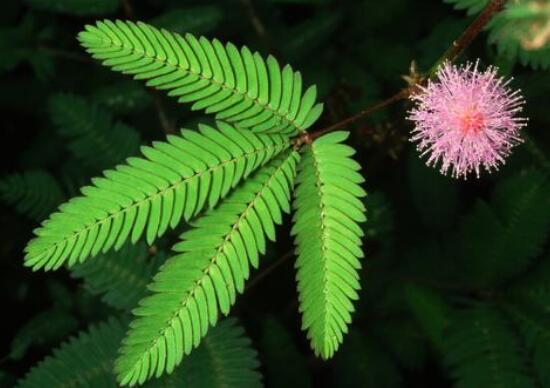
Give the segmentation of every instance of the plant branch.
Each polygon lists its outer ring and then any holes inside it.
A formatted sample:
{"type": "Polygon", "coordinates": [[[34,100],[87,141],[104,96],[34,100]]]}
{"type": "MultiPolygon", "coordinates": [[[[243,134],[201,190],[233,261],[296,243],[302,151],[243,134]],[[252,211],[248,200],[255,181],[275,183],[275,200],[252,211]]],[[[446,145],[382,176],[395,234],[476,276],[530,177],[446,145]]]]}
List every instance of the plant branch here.
{"type": "Polygon", "coordinates": [[[289,259],[293,256],[294,252],[293,250],[288,250],[284,255],[277,259],[262,271],[257,274],[248,284],[245,289],[245,292],[257,285],[262,280],[283,264],[289,259]]]}
{"type": "MultiPolygon", "coordinates": [[[[167,115],[165,110],[160,96],[155,89],[146,88],[153,99],[154,106],[159,122],[164,133],[169,134],[173,134],[176,132],[167,115]]],[[[132,5],[130,0],[121,0],[121,3],[124,14],[127,19],[134,19],[135,13],[132,5]]]]}
{"type": "Polygon", "coordinates": [[[453,62],[468,48],[473,41],[497,13],[501,11],[508,0],[491,0],[481,13],[478,16],[452,44],[444,53],[441,57],[432,67],[428,73],[428,77],[432,77],[437,71],[440,65],[446,61],[453,62]]]}
{"type": "Polygon", "coordinates": [[[313,133],[309,136],[311,140],[313,140],[322,135],[328,132],[330,132],[345,126],[354,122],[383,108],[408,97],[414,89],[416,87],[412,86],[402,90],[390,97],[386,99],[368,107],[354,115],[337,123],[313,133]]]}
{"type": "Polygon", "coordinates": [[[333,131],[353,123],[381,109],[401,100],[405,99],[413,93],[417,87],[436,74],[437,70],[441,64],[447,61],[453,62],[464,52],[495,15],[503,9],[507,0],[491,0],[482,12],[477,17],[452,44],[436,62],[426,74],[414,77],[415,81],[412,85],[403,89],[390,97],[366,108],[354,115],[341,121],[313,133],[302,135],[303,139],[299,143],[309,142],[325,133],[333,131]]]}
{"type": "Polygon", "coordinates": [[[251,0],[240,0],[240,1],[246,12],[254,29],[260,40],[272,54],[276,54],[274,46],[264,24],[261,19],[258,15],[251,0]]]}
{"type": "Polygon", "coordinates": [[[133,7],[132,6],[129,0],[121,0],[121,4],[123,9],[124,15],[125,13],[126,18],[131,19],[133,19],[134,15],[133,7]]]}
{"type": "Polygon", "coordinates": [[[155,109],[157,113],[158,119],[162,129],[166,134],[173,134],[177,132],[171,123],[169,119],[164,108],[161,98],[157,91],[149,88],[149,92],[153,99],[155,109]]]}

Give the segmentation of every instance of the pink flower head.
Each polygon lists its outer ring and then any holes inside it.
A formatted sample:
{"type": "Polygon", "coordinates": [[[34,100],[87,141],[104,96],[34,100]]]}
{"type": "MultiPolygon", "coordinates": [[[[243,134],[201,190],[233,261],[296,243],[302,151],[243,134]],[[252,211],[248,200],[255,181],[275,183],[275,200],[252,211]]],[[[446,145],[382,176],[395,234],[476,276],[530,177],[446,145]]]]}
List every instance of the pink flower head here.
{"type": "Polygon", "coordinates": [[[417,104],[409,113],[409,119],[415,123],[415,128],[412,132],[411,141],[417,142],[417,148],[423,156],[428,154],[427,165],[441,164],[440,171],[444,174],[450,171],[452,177],[465,177],[474,170],[479,178],[481,165],[489,172],[498,167],[511,152],[511,148],[522,141],[519,136],[520,129],[526,125],[527,119],[516,116],[522,111],[524,100],[519,90],[513,91],[507,86],[512,79],[506,81],[497,75],[497,68],[489,67],[483,72],[478,70],[478,62],[459,67],[447,62],[439,68],[435,82],[430,81],[410,98],[417,104]]]}

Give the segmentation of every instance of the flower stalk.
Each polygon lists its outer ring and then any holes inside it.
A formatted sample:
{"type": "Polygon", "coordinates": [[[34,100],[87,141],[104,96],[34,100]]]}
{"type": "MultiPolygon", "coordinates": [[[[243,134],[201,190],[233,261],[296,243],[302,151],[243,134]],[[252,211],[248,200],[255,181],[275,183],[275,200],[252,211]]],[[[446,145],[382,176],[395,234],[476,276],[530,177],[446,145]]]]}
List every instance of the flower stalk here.
{"type": "Polygon", "coordinates": [[[491,0],[482,12],[478,16],[451,45],[424,76],[417,77],[418,83],[410,85],[409,87],[403,89],[386,99],[367,107],[356,114],[334,124],[311,133],[307,135],[311,139],[317,138],[323,134],[336,130],[341,129],[346,126],[366,117],[377,111],[409,97],[416,89],[418,85],[422,85],[429,79],[435,76],[440,65],[447,61],[454,62],[469,46],[495,15],[502,11],[507,0],[491,0]]]}

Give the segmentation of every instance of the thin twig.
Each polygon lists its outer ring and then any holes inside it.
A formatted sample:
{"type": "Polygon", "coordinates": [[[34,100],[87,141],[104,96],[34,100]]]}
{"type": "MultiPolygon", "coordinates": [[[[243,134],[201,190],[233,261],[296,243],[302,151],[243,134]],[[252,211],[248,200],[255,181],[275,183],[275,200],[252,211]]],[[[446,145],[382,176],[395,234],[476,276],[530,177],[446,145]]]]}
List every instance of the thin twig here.
{"type": "Polygon", "coordinates": [[[163,106],[161,98],[157,91],[149,88],[149,92],[153,99],[154,105],[162,130],[167,134],[172,134],[176,133],[176,131],[169,119],[163,106]]]}
{"type": "Polygon", "coordinates": [[[492,0],[478,16],[452,44],[432,67],[428,73],[429,78],[435,74],[440,65],[446,61],[454,62],[473,41],[495,15],[503,9],[507,0],[492,0]]]}
{"type": "Polygon", "coordinates": [[[266,277],[283,264],[294,255],[294,251],[290,250],[282,256],[274,261],[271,265],[267,267],[262,271],[257,274],[248,284],[245,289],[246,291],[252,288],[258,284],[266,277]]]}
{"type": "Polygon", "coordinates": [[[525,148],[538,163],[543,167],[550,170],[550,162],[549,158],[545,154],[545,152],[538,147],[538,146],[529,135],[525,134],[523,135],[525,146],[525,148]]]}
{"type": "Polygon", "coordinates": [[[131,19],[135,18],[134,17],[134,11],[132,6],[129,0],[121,0],[121,4],[123,9],[124,15],[125,13],[126,18],[131,19]]]}
{"type": "Polygon", "coordinates": [[[407,98],[414,89],[412,86],[402,90],[390,97],[386,99],[368,107],[354,115],[348,118],[330,126],[310,134],[310,139],[313,140],[318,137],[328,132],[330,132],[343,127],[356,121],[372,113],[403,99],[407,98]]]}
{"type": "Polygon", "coordinates": [[[437,70],[442,63],[446,61],[453,61],[457,59],[485,27],[494,16],[503,9],[507,0],[492,0],[479,15],[452,44],[436,62],[426,75],[418,77],[418,82],[398,92],[392,96],[384,100],[366,108],[354,115],[328,127],[319,130],[308,135],[304,134],[300,142],[308,142],[328,132],[338,129],[355,122],[381,109],[406,98],[420,85],[428,79],[434,76],[437,70]]]}
{"type": "MultiPolygon", "coordinates": [[[[148,88],[148,92],[149,92],[153,99],[154,105],[158,118],[159,122],[164,133],[168,134],[172,134],[176,132],[167,115],[162,102],[160,95],[153,89],[148,88]]],[[[121,4],[126,18],[130,19],[134,19],[135,13],[133,8],[129,0],[121,0],[121,4]]]]}
{"type": "Polygon", "coordinates": [[[275,48],[271,39],[266,29],[264,24],[259,16],[250,0],[240,0],[247,13],[251,23],[259,38],[270,52],[273,54],[277,54],[275,48]]]}

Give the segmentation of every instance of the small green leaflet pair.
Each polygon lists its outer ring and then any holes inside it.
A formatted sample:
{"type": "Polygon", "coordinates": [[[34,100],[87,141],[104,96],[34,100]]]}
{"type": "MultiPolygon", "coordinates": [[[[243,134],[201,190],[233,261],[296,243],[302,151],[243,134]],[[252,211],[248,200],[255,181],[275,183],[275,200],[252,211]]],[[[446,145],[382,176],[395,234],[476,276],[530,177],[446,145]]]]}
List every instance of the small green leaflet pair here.
{"type": "Polygon", "coordinates": [[[325,359],[332,357],[347,331],[358,294],[362,231],[359,223],[366,221],[360,165],[351,158],[355,151],[342,143],[349,135],[345,132],[329,133],[311,142],[297,142],[296,135],[303,134],[322,114],[322,104],[316,103],[316,87],[302,91],[301,75],[289,66],[281,68],[273,56],[265,60],[257,53],[186,34],[181,36],[140,23],[103,21],[79,34],[79,40],[92,56],[116,70],[146,81],[148,86],[167,91],[181,102],[193,103],[192,108],[214,114],[217,120],[216,128],[200,124],[197,132],[185,129],[161,142],[142,147],[142,157],[131,157],[81,189],[82,195],[67,202],[35,231],[36,237],[26,247],[25,264],[34,269],[50,270],[79,263],[111,249],[119,250],[128,239],[134,244],[144,236],[149,244],[185,221],[192,225],[173,247],[174,254],[160,269],[149,286],[150,293],[133,312],[135,318],[121,347],[115,369],[121,385],[142,384],[150,378],[172,372],[187,354],[196,348],[222,315],[227,315],[250,275],[251,268],[257,268],[270,240],[275,241],[275,225],[282,223],[284,214],[295,208],[292,233],[296,241],[298,293],[304,328],[315,353],[325,359]]]}

